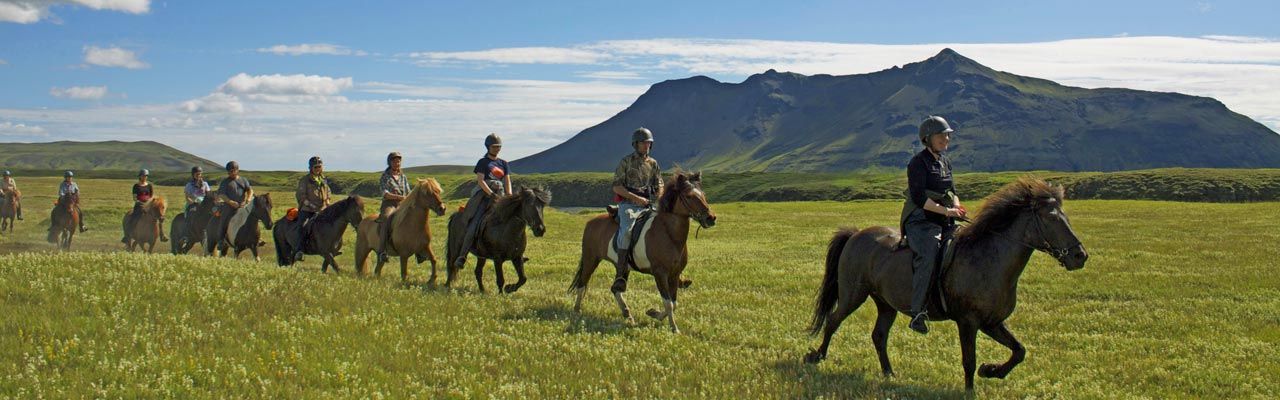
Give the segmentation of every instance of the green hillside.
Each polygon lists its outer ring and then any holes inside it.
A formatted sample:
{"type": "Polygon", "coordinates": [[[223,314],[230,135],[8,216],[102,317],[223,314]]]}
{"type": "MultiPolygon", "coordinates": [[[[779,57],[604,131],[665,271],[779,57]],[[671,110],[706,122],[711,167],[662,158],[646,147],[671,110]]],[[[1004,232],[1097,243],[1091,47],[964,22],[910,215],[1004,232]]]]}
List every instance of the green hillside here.
{"type": "Polygon", "coordinates": [[[154,141],[124,142],[118,141],[88,142],[60,141],[47,143],[0,143],[0,167],[11,170],[74,170],[78,173],[83,170],[100,170],[135,171],[140,168],[148,168],[153,171],[187,171],[193,166],[197,165],[207,169],[221,169],[220,165],[214,162],[154,141]]]}

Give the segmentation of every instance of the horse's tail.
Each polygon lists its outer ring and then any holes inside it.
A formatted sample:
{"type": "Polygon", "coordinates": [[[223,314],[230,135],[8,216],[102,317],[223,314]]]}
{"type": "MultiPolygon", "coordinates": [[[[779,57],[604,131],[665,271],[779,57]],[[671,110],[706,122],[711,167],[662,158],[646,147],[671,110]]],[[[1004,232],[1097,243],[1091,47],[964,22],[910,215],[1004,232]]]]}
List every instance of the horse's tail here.
{"type": "Polygon", "coordinates": [[[854,227],[842,227],[835,233],[828,246],[825,264],[825,274],[820,288],[815,300],[815,309],[810,328],[810,335],[817,335],[823,328],[828,316],[837,304],[839,292],[838,277],[838,267],[843,249],[851,237],[859,231],[854,227]]]}

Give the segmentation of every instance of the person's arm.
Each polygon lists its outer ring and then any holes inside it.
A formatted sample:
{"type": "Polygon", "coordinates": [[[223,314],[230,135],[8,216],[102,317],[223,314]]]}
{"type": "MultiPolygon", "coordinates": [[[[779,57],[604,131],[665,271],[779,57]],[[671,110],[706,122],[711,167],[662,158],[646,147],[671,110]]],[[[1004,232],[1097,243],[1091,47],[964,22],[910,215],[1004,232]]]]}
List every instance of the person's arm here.
{"type": "Polygon", "coordinates": [[[655,199],[661,199],[664,194],[665,188],[660,167],[660,165],[655,161],[653,164],[653,178],[654,184],[656,189],[653,194],[655,199]]]}
{"type": "Polygon", "coordinates": [[[625,158],[618,166],[615,172],[613,191],[616,194],[634,204],[643,207],[648,205],[648,199],[643,198],[632,193],[624,186],[625,166],[625,158]]]}
{"type": "Polygon", "coordinates": [[[484,179],[485,175],[484,173],[476,173],[476,181],[481,191],[485,193],[489,196],[494,196],[493,191],[488,186],[484,179]]]}
{"type": "Polygon", "coordinates": [[[299,209],[305,208],[306,204],[306,189],[308,176],[304,175],[299,181],[297,187],[295,191],[295,196],[299,209]]]}
{"type": "MultiPolygon", "coordinates": [[[[403,200],[404,196],[392,193],[392,191],[398,189],[393,180],[394,176],[389,173],[384,172],[380,179],[380,187],[382,191],[382,199],[393,201],[403,200]]],[[[403,175],[400,180],[403,181],[403,175]]]]}
{"type": "Polygon", "coordinates": [[[503,177],[505,194],[510,197],[513,193],[510,175],[508,174],[503,177]]]}

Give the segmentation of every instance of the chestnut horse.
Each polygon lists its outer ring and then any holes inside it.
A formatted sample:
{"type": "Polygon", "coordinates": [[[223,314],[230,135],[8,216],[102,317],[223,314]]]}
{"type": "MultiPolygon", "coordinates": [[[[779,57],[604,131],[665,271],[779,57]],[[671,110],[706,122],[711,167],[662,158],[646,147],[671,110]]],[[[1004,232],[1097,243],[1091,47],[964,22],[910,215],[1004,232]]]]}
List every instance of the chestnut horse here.
{"type": "MultiPolygon", "coordinates": [[[[679,279],[688,261],[687,239],[690,227],[690,219],[696,220],[702,228],[710,228],[715,225],[716,215],[711,209],[701,188],[701,173],[685,174],[677,171],[666,185],[662,198],[658,202],[659,208],[644,236],[642,242],[637,244],[634,257],[635,271],[653,275],[663,301],[664,311],[648,310],[647,315],[658,320],[667,319],[672,332],[680,333],[674,318],[678,289],[688,285],[679,279]]],[[[617,256],[611,245],[619,226],[615,214],[609,213],[591,218],[586,224],[582,238],[582,253],[579,266],[568,291],[577,294],[574,310],[579,313],[591,276],[601,261],[608,260],[617,266],[617,256]]],[[[621,292],[613,292],[615,298],[628,325],[635,323],[621,292]]]]}
{"type": "Polygon", "coordinates": [[[81,217],[78,207],[79,201],[78,193],[70,193],[61,197],[56,201],[55,206],[51,213],[51,224],[47,239],[48,242],[57,244],[60,249],[65,250],[69,250],[74,235],[79,225],[81,217]]]}
{"type": "MultiPolygon", "coordinates": [[[[1050,185],[1039,179],[1025,177],[1007,185],[987,198],[984,206],[972,223],[957,232],[953,263],[940,276],[942,305],[930,301],[927,312],[931,320],[954,320],[958,326],[966,390],[973,390],[976,332],[981,331],[1013,352],[1009,360],[1001,365],[985,364],[977,371],[980,377],[1004,378],[1025,357],[1025,350],[1003,323],[1015,309],[1017,282],[1035,249],[1050,254],[1069,271],[1083,268],[1088,254],[1073,230],[1063,209],[1063,187],[1050,185]]],[[[872,336],[883,374],[890,377],[893,373],[887,354],[889,331],[898,314],[909,310],[912,292],[912,254],[909,249],[897,247],[901,236],[897,230],[885,226],[860,230],[845,228],[837,232],[830,242],[826,258],[826,272],[818,294],[810,328],[812,336],[822,331],[824,335],[820,348],[806,355],[805,363],[817,363],[826,357],[832,336],[843,321],[870,297],[876,303],[878,314],[872,336]]]]}
{"type": "MultiPolygon", "coordinates": [[[[303,250],[304,254],[321,255],[323,259],[321,272],[325,273],[331,265],[336,274],[340,272],[335,258],[340,252],[342,239],[348,226],[355,229],[362,218],[364,210],[364,199],[358,195],[351,195],[346,198],[330,205],[314,215],[305,233],[307,245],[303,250]]],[[[283,217],[275,222],[273,237],[279,266],[287,266],[297,262],[292,258],[299,244],[290,241],[291,233],[302,220],[291,220],[283,217]]]]}
{"type": "MultiPolygon", "coordinates": [[[[400,257],[401,274],[402,280],[407,280],[407,271],[409,256],[415,256],[418,264],[430,260],[432,269],[430,282],[435,282],[437,275],[437,260],[431,249],[430,211],[441,217],[445,212],[441,187],[435,179],[418,179],[418,185],[401,201],[401,205],[383,222],[392,224],[391,241],[387,247],[388,256],[400,257]]],[[[378,214],[367,216],[360,222],[357,232],[355,260],[357,271],[361,274],[366,273],[366,262],[370,253],[377,250],[382,240],[377,221],[378,214]]],[[[374,273],[380,275],[384,262],[378,262],[374,273]]]]}
{"type": "Polygon", "coordinates": [[[446,287],[454,282],[459,268],[452,261],[468,253],[477,255],[475,274],[479,291],[485,291],[482,280],[483,268],[487,259],[494,261],[497,288],[500,294],[515,292],[527,282],[524,270],[526,240],[525,227],[529,226],[535,237],[542,237],[547,229],[543,221],[543,210],[551,200],[551,192],[543,188],[520,187],[514,194],[496,199],[486,213],[478,218],[482,218],[480,231],[471,249],[461,249],[467,223],[462,217],[463,212],[458,212],[450,216],[447,226],[449,234],[446,245],[447,274],[446,287]],[[512,261],[519,279],[515,284],[505,285],[502,263],[512,261]]]}
{"type": "MultiPolygon", "coordinates": [[[[166,202],[161,196],[155,196],[143,204],[141,210],[143,214],[138,216],[133,226],[124,226],[128,241],[125,245],[130,253],[137,247],[148,253],[152,253],[157,239],[160,235],[162,227],[160,221],[166,211],[166,202]]],[[[132,212],[131,210],[125,214],[123,223],[127,223],[132,212]]]]}
{"type": "Polygon", "coordinates": [[[1,194],[4,200],[0,204],[0,234],[6,229],[12,234],[15,224],[15,218],[17,214],[17,210],[20,205],[20,200],[21,194],[17,189],[11,188],[6,188],[1,194]]]}

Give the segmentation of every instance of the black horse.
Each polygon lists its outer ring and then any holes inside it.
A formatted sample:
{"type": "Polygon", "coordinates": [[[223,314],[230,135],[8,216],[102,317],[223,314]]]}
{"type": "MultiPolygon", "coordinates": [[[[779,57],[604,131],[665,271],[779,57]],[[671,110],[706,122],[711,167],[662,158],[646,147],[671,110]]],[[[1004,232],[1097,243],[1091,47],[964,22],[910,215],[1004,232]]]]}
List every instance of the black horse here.
{"type": "Polygon", "coordinates": [[[258,226],[259,221],[268,231],[273,227],[271,217],[272,202],[269,193],[253,198],[252,203],[253,207],[244,225],[235,233],[222,231],[221,219],[230,218],[234,215],[223,215],[211,218],[207,226],[205,243],[206,255],[213,255],[215,250],[219,256],[225,256],[230,248],[234,250],[233,256],[237,258],[240,253],[245,250],[250,250],[254,256],[255,261],[261,261],[257,248],[264,244],[261,241],[261,232],[258,226]],[[230,240],[222,240],[227,234],[231,236],[230,240]]]}
{"type": "MultiPolygon", "coordinates": [[[[364,205],[363,199],[357,195],[351,195],[345,199],[331,205],[316,214],[304,235],[308,236],[307,245],[303,253],[323,256],[322,272],[326,272],[331,264],[336,273],[340,271],[334,258],[340,251],[342,238],[348,226],[355,230],[363,217],[364,205]]],[[[282,218],[276,221],[276,227],[273,234],[278,264],[282,266],[292,265],[295,261],[293,257],[298,244],[289,241],[290,234],[301,221],[291,221],[286,218],[282,218]]]]}
{"type": "MultiPolygon", "coordinates": [[[[1069,219],[1062,208],[1063,188],[1032,178],[1023,178],[1007,185],[986,199],[985,205],[973,222],[957,233],[954,261],[939,279],[943,303],[933,302],[927,306],[931,320],[954,320],[958,326],[966,390],[972,390],[975,370],[982,377],[1004,378],[1025,356],[1025,350],[1003,323],[1014,311],[1018,280],[1033,252],[1039,250],[1051,255],[1068,270],[1082,269],[1089,255],[1070,226],[1069,219]],[[1013,351],[1011,358],[1003,364],[983,364],[980,370],[976,368],[976,335],[979,330],[1013,351]]],[[[845,319],[870,297],[876,305],[878,316],[871,336],[884,376],[894,375],[886,352],[889,333],[899,311],[906,312],[911,304],[912,252],[898,246],[901,236],[896,230],[885,227],[873,227],[864,230],[842,229],[830,241],[826,258],[826,272],[818,294],[810,328],[812,334],[823,333],[822,345],[804,358],[806,363],[815,363],[825,359],[833,335],[845,319]]]]}
{"type": "MultiPolygon", "coordinates": [[[[543,210],[551,200],[551,192],[542,187],[534,188],[521,187],[519,191],[510,196],[498,198],[482,218],[480,231],[472,247],[466,251],[478,257],[475,272],[478,287],[483,293],[482,273],[487,258],[495,262],[496,283],[501,293],[513,293],[526,283],[526,276],[524,272],[526,237],[524,229],[527,225],[537,238],[543,236],[546,230],[543,220],[543,210]],[[503,262],[512,261],[518,275],[517,283],[504,286],[503,262]]],[[[446,260],[457,260],[458,255],[465,254],[461,247],[467,224],[461,217],[463,213],[457,212],[449,217],[446,260]]],[[[451,286],[460,268],[450,261],[448,265],[448,276],[445,286],[451,286]]]]}
{"type": "Polygon", "coordinates": [[[172,254],[185,254],[204,237],[209,220],[213,217],[216,201],[215,196],[209,195],[201,202],[174,217],[171,226],[170,241],[172,254]]]}

